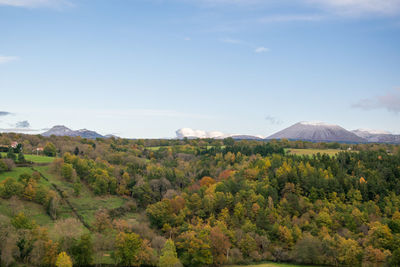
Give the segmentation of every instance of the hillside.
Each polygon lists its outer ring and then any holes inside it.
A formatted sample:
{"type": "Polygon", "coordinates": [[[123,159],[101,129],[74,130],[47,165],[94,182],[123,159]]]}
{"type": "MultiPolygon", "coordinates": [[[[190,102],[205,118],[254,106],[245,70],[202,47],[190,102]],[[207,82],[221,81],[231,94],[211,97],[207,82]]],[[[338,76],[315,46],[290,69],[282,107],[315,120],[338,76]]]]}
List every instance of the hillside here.
{"type": "MultiPolygon", "coordinates": [[[[3,265],[23,266],[28,262],[30,266],[54,265],[63,252],[77,266],[108,264],[122,266],[167,266],[166,259],[185,266],[210,266],[265,262],[289,262],[299,264],[363,266],[385,264],[396,264],[400,259],[400,182],[400,147],[391,145],[316,143],[298,141],[216,140],[167,140],[89,139],[7,134],[1,134],[0,141],[3,146],[12,140],[24,145],[21,152],[10,148],[8,153],[0,153],[0,260],[3,265]],[[35,146],[44,147],[43,155],[29,155],[35,146]]],[[[272,263],[265,266],[279,266],[272,263]]]]}

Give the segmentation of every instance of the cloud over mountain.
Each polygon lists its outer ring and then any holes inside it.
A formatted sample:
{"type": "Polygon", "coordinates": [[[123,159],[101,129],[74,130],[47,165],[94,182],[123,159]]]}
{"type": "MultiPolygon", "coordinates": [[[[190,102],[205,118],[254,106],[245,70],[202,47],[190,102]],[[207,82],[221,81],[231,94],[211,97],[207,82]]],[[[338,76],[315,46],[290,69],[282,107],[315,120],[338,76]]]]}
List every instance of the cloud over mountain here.
{"type": "Polygon", "coordinates": [[[189,128],[181,128],[176,131],[176,134],[177,138],[186,138],[184,137],[193,138],[223,138],[231,136],[218,131],[209,131],[211,132],[200,130],[196,130],[189,128]]]}

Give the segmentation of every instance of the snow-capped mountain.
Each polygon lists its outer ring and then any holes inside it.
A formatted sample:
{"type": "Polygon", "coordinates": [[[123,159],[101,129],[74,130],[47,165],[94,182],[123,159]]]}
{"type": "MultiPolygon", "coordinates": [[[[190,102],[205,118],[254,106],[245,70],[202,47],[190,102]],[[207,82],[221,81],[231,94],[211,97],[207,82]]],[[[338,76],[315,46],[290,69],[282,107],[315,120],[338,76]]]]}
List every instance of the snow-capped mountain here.
{"type": "Polygon", "coordinates": [[[366,139],[368,142],[387,143],[400,143],[400,135],[396,135],[389,133],[391,132],[376,130],[359,129],[352,131],[352,132],[361,137],[366,139]]]}
{"type": "Polygon", "coordinates": [[[101,135],[94,131],[89,130],[85,129],[77,130],[75,131],[70,129],[65,126],[62,125],[58,125],[53,127],[47,131],[41,134],[44,136],[49,136],[53,135],[58,136],[68,136],[75,137],[79,136],[83,138],[93,139],[97,138],[101,138],[105,137],[101,135]]]}
{"type": "Polygon", "coordinates": [[[176,131],[176,138],[180,139],[187,138],[191,139],[202,138],[209,138],[222,139],[226,138],[231,137],[234,139],[241,140],[261,140],[265,137],[258,135],[251,135],[231,134],[227,134],[222,132],[216,131],[212,131],[196,130],[189,128],[181,128],[176,131]]]}
{"type": "Polygon", "coordinates": [[[53,135],[58,136],[77,136],[75,132],[75,131],[72,130],[62,125],[56,125],[47,131],[41,134],[44,136],[49,136],[53,135]]]}
{"type": "Polygon", "coordinates": [[[379,130],[361,129],[356,129],[358,130],[353,130],[352,132],[359,136],[363,138],[367,138],[371,136],[378,135],[390,135],[391,133],[387,131],[379,130]]]}
{"type": "Polygon", "coordinates": [[[300,122],[293,125],[270,136],[266,139],[282,139],[299,140],[303,140],[317,142],[345,142],[354,143],[365,142],[367,140],[345,129],[338,125],[324,123],[322,122],[300,122]]]}

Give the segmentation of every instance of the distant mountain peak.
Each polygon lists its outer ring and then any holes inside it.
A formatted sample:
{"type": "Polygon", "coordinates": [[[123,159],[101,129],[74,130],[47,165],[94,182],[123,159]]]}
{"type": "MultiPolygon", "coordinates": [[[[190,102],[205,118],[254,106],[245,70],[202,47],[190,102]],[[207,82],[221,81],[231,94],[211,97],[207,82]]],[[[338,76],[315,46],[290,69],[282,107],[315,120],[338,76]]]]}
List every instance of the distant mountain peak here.
{"type": "Polygon", "coordinates": [[[340,127],[339,125],[324,123],[326,122],[316,121],[303,121],[298,123],[303,125],[310,126],[315,126],[332,127],[340,127]]]}
{"type": "Polygon", "coordinates": [[[391,134],[390,132],[382,130],[366,129],[358,129],[353,131],[352,132],[356,133],[360,133],[373,134],[371,135],[378,134],[382,135],[387,134],[391,134]]]}
{"type": "Polygon", "coordinates": [[[53,135],[58,136],[68,136],[75,137],[79,136],[83,138],[93,139],[98,138],[103,138],[103,136],[94,131],[89,130],[85,129],[75,130],[77,131],[72,130],[69,128],[63,125],[55,125],[57,126],[53,126],[51,129],[41,134],[44,136],[49,136],[53,135]]]}
{"type": "Polygon", "coordinates": [[[323,123],[325,122],[300,122],[293,125],[270,136],[266,139],[280,139],[301,140],[317,142],[344,142],[353,143],[366,142],[366,140],[347,130],[338,125],[323,123]]]}
{"type": "Polygon", "coordinates": [[[362,129],[358,129],[351,132],[363,138],[367,139],[368,142],[377,143],[388,143],[399,144],[400,142],[400,135],[396,135],[391,133],[387,131],[378,130],[362,129]]]}

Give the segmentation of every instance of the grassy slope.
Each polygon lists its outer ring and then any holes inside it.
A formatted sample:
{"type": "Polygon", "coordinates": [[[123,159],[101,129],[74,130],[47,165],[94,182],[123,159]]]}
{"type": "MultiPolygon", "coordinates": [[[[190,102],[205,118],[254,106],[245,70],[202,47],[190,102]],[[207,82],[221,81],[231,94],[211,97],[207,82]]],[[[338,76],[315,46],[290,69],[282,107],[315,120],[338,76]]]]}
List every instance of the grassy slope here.
{"type": "MultiPolygon", "coordinates": [[[[52,157],[48,157],[43,155],[25,154],[24,155],[25,159],[28,161],[30,161],[36,163],[51,163],[56,158],[52,157]]],[[[3,152],[1,152],[1,156],[4,158],[6,157],[7,153],[3,152]]]]}
{"type": "Polygon", "coordinates": [[[54,223],[52,219],[48,216],[43,206],[35,203],[21,200],[13,200],[9,199],[7,200],[1,199],[0,204],[0,214],[4,215],[11,218],[18,213],[22,212],[30,218],[32,218],[37,224],[51,228],[54,223]]]}
{"type": "Polygon", "coordinates": [[[41,155],[24,155],[24,156],[27,161],[31,161],[35,163],[49,163],[53,162],[55,158],[53,157],[49,157],[41,155]]]}
{"type": "Polygon", "coordinates": [[[282,263],[274,263],[271,262],[267,263],[258,264],[246,265],[235,265],[225,266],[228,267],[315,267],[317,266],[303,265],[288,264],[282,263]]]}
{"type": "MultiPolygon", "coordinates": [[[[126,201],[124,198],[116,196],[95,196],[91,190],[83,183],[82,191],[80,196],[74,196],[72,183],[67,182],[59,176],[54,174],[49,170],[49,166],[34,166],[34,168],[42,173],[49,181],[42,178],[39,182],[39,184],[54,190],[51,184],[56,184],[61,190],[65,192],[68,199],[72,205],[84,219],[84,221],[90,224],[94,221],[94,216],[97,211],[101,209],[113,209],[122,206],[126,201]]],[[[48,216],[44,207],[38,204],[24,200],[14,199],[0,199],[0,214],[4,215],[11,218],[19,212],[23,212],[34,220],[41,226],[48,228],[49,232],[54,234],[57,237],[54,226],[57,221],[54,221],[48,216]]],[[[23,173],[33,173],[32,169],[28,167],[16,167],[13,171],[0,174],[0,182],[8,177],[18,179],[19,175],[23,173]]],[[[70,207],[64,202],[60,200],[59,207],[58,220],[75,217],[70,207]]],[[[112,264],[113,262],[110,256],[110,252],[100,252],[95,258],[95,263],[112,264]]],[[[136,213],[127,213],[123,218],[128,220],[136,217],[136,213]]],[[[82,224],[82,230],[87,231],[82,224]]]]}
{"type": "Polygon", "coordinates": [[[12,178],[18,179],[19,176],[24,173],[32,174],[33,170],[31,168],[27,167],[17,167],[19,168],[15,168],[12,170],[13,171],[7,172],[0,173],[0,182],[9,177],[12,178]]]}
{"type": "Polygon", "coordinates": [[[38,166],[34,168],[41,172],[44,176],[48,178],[50,182],[56,184],[61,190],[65,192],[70,202],[77,211],[84,219],[90,225],[94,220],[94,216],[97,211],[101,209],[112,209],[117,208],[123,205],[127,201],[123,198],[118,196],[97,196],[82,182],[82,189],[79,197],[74,195],[73,184],[50,172],[48,166],[38,166]]]}

